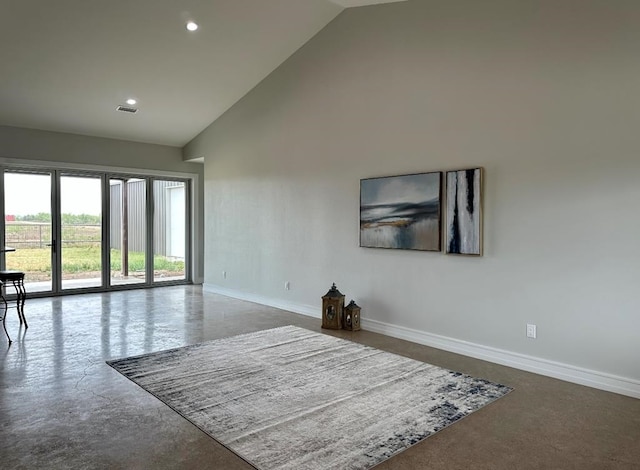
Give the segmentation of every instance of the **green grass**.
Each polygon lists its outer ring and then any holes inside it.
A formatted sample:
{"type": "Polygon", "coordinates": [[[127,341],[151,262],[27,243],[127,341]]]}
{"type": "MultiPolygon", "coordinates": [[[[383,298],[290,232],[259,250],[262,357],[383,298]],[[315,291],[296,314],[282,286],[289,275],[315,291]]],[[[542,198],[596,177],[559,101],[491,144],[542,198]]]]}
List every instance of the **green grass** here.
{"type": "MultiPolygon", "coordinates": [[[[23,271],[31,281],[44,280],[50,278],[51,268],[51,254],[50,247],[45,246],[51,241],[51,225],[39,223],[7,223],[5,233],[6,245],[17,248],[17,252],[10,252],[6,254],[7,268],[23,271]]],[[[95,275],[101,271],[101,250],[100,246],[101,230],[100,225],[78,225],[64,224],[62,228],[62,237],[64,244],[62,255],[62,273],[67,276],[80,276],[84,273],[95,275]]],[[[183,261],[172,261],[161,255],[155,255],[154,260],[154,271],[177,275],[184,272],[185,267],[183,261]]],[[[145,269],[145,256],[143,252],[129,252],[128,268],[130,273],[143,273],[145,269]]],[[[117,272],[122,270],[120,250],[111,249],[111,272],[117,272]]]]}
{"type": "MultiPolygon", "coordinates": [[[[49,248],[20,248],[15,252],[6,253],[7,267],[25,272],[27,275],[32,274],[31,278],[37,278],[51,272],[51,253],[49,248]]],[[[64,247],[62,254],[62,274],[74,274],[86,272],[99,272],[101,268],[101,250],[98,244],[97,245],[64,247]]],[[[184,261],[172,261],[163,256],[158,255],[154,257],[154,271],[184,272],[184,261]]],[[[143,252],[129,252],[129,272],[143,272],[145,268],[145,257],[143,252]]],[[[122,267],[120,250],[111,249],[111,271],[120,271],[122,267]]]]}

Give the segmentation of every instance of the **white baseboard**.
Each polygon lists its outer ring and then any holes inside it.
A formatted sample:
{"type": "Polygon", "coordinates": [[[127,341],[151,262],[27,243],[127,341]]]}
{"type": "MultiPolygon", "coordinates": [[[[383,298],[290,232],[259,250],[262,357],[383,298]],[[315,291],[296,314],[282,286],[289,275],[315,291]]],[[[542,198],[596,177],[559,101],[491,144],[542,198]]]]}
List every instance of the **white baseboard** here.
{"type": "Polygon", "coordinates": [[[599,389],[633,397],[640,398],[640,381],[553,361],[460,340],[373,320],[362,319],[362,327],[367,330],[410,341],[448,351],[507,366],[599,389]]]}
{"type": "Polygon", "coordinates": [[[218,294],[237,299],[251,302],[276,308],[317,318],[321,317],[320,309],[316,306],[312,306],[290,302],[283,300],[270,298],[238,290],[230,289],[215,285],[203,283],[203,291],[218,294]]]}
{"type": "MultiPolygon", "coordinates": [[[[551,377],[570,382],[640,399],[640,381],[610,374],[491,347],[460,340],[374,320],[361,318],[362,328],[366,330],[487,361],[551,377]]],[[[257,303],[313,317],[320,318],[320,307],[312,306],[279,300],[209,284],[203,284],[203,291],[215,293],[238,299],[257,303]]]]}

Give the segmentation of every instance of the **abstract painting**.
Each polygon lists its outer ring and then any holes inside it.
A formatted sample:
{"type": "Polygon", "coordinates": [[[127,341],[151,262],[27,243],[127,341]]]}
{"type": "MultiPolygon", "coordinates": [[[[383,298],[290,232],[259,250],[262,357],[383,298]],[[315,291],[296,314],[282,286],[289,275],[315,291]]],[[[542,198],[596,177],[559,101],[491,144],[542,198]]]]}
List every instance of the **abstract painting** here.
{"type": "Polygon", "coordinates": [[[482,207],[481,203],[482,181],[482,168],[446,172],[446,222],[445,241],[446,253],[457,254],[482,255],[482,207]]]}
{"type": "Polygon", "coordinates": [[[360,186],[360,246],[364,247],[435,251],[441,251],[441,172],[434,172],[407,175],[362,179],[360,186]]]}

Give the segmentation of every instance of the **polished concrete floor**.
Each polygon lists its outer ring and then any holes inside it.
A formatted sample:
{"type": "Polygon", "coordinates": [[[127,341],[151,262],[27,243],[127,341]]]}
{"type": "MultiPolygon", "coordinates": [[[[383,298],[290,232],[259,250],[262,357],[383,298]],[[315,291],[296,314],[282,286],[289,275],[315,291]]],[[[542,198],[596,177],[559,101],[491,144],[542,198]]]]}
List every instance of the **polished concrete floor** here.
{"type": "MultiPolygon", "coordinates": [[[[15,341],[9,348],[4,334],[0,335],[0,469],[249,469],[253,468],[170,409],[105,364],[105,360],[144,353],[277,326],[292,324],[320,331],[319,320],[263,306],[202,292],[199,286],[178,286],[162,288],[28,300],[26,308],[29,330],[20,332],[16,311],[9,311],[7,326],[15,341]]],[[[640,400],[563,382],[364,331],[354,333],[340,331],[333,334],[458,371],[514,386],[515,391],[378,466],[376,470],[449,469],[640,469],[640,400]]]]}

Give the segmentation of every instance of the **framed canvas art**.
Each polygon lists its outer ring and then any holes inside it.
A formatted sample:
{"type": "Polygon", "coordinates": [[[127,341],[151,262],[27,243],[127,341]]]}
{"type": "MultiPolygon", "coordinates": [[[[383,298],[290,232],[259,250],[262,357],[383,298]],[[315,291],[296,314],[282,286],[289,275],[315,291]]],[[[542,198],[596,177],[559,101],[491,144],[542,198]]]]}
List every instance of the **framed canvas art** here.
{"type": "Polygon", "coordinates": [[[482,168],[454,171],[447,171],[446,176],[446,207],[445,252],[451,254],[482,255],[482,168]]]}
{"type": "Polygon", "coordinates": [[[362,179],[360,183],[360,247],[385,248],[430,251],[441,251],[441,171],[407,175],[362,179]]]}

